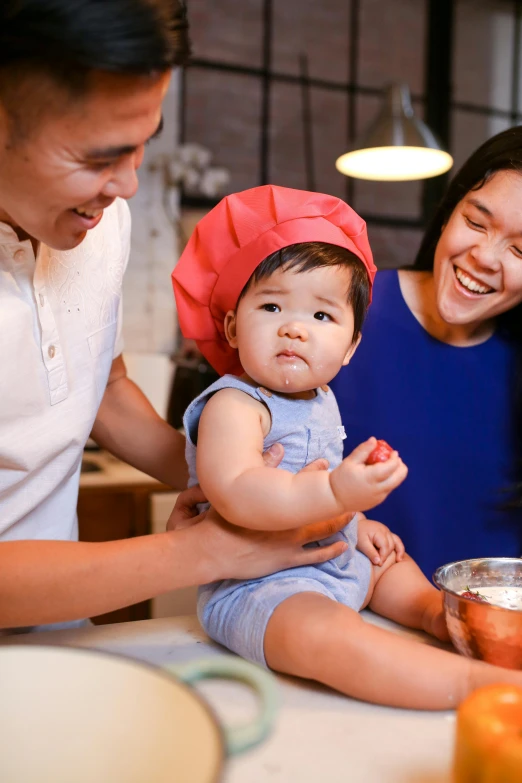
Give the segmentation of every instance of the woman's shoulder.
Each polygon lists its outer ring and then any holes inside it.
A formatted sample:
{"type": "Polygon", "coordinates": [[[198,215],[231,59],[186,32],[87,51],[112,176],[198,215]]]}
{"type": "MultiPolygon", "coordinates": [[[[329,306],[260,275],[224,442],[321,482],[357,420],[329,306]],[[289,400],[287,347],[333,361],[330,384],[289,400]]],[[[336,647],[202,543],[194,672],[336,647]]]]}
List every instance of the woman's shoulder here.
{"type": "Polygon", "coordinates": [[[398,299],[402,298],[401,293],[401,281],[406,280],[416,280],[427,279],[432,276],[432,272],[421,270],[416,270],[412,268],[404,267],[406,268],[394,268],[380,269],[376,274],[373,291],[375,296],[391,295],[398,299]]]}
{"type": "Polygon", "coordinates": [[[374,290],[380,289],[384,286],[392,284],[393,280],[397,278],[398,270],[394,268],[387,268],[383,269],[379,269],[376,274],[374,282],[374,290]]]}
{"type": "Polygon", "coordinates": [[[372,294],[372,299],[371,304],[368,310],[365,326],[376,324],[384,320],[400,321],[406,314],[404,311],[404,302],[402,297],[397,269],[386,269],[379,270],[375,278],[372,294]]]}
{"type": "Polygon", "coordinates": [[[399,289],[398,276],[398,269],[382,269],[377,272],[375,278],[372,293],[372,307],[375,302],[386,302],[395,297],[394,296],[399,289]]]}

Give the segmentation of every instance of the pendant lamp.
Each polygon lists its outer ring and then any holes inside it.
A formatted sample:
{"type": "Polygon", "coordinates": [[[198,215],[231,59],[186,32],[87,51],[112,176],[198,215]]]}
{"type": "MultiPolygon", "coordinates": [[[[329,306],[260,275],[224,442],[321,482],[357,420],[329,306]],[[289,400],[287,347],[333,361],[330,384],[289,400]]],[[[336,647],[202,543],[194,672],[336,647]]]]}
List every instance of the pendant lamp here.
{"type": "Polygon", "coordinates": [[[337,159],[335,165],[340,172],[348,176],[367,180],[398,181],[417,180],[437,176],[449,170],[453,164],[453,159],[442,147],[428,126],[414,115],[408,86],[404,84],[394,84],[387,88],[384,105],[376,120],[355,144],[353,150],[344,154],[337,159]]]}

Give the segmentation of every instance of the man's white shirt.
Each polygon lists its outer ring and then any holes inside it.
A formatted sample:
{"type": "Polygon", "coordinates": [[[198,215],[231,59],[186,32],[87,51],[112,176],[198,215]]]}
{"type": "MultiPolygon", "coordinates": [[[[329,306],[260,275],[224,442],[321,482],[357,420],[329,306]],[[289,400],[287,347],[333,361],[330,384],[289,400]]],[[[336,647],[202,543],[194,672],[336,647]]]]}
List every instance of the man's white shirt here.
{"type": "Polygon", "coordinates": [[[98,226],[89,232],[78,247],[69,251],[56,251],[40,245],[36,261],[30,240],[20,241],[12,228],[0,222],[0,541],[26,539],[76,540],[78,536],[76,509],[82,453],[92,428],[107,382],[113,359],[122,352],[121,323],[122,282],[130,251],[130,211],[125,201],[119,199],[105,211],[98,226]]]}

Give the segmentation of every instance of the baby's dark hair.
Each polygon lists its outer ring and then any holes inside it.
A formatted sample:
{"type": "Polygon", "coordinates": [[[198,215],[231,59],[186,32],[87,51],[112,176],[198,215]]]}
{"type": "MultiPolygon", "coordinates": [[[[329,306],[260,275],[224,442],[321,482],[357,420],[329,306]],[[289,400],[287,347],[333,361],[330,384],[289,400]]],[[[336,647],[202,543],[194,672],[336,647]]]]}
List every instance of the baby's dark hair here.
{"type": "Polygon", "coordinates": [[[287,246],[271,254],[260,263],[244,287],[238,299],[238,304],[246,293],[253,282],[258,282],[269,277],[279,269],[293,270],[297,273],[306,272],[317,268],[336,266],[348,268],[352,270],[351,282],[347,293],[347,302],[352,305],[354,314],[354,328],[353,343],[357,340],[361,331],[370,299],[370,284],[368,274],[362,262],[355,254],[343,247],[323,242],[304,242],[287,246]]]}

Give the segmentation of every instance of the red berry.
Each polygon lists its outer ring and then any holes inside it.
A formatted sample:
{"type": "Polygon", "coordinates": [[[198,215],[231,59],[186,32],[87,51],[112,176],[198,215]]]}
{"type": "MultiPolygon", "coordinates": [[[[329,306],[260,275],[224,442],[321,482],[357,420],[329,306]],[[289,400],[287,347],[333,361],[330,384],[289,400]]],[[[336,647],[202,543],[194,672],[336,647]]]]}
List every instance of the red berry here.
{"type": "Polygon", "coordinates": [[[489,603],[486,598],[477,591],[472,591],[468,586],[465,591],[461,593],[461,597],[462,597],[476,601],[485,603],[489,603]]]}
{"type": "Polygon", "coordinates": [[[377,445],[370,454],[366,461],[366,465],[372,465],[378,462],[384,462],[388,460],[393,450],[386,441],[382,440],[377,440],[377,445]]]}

